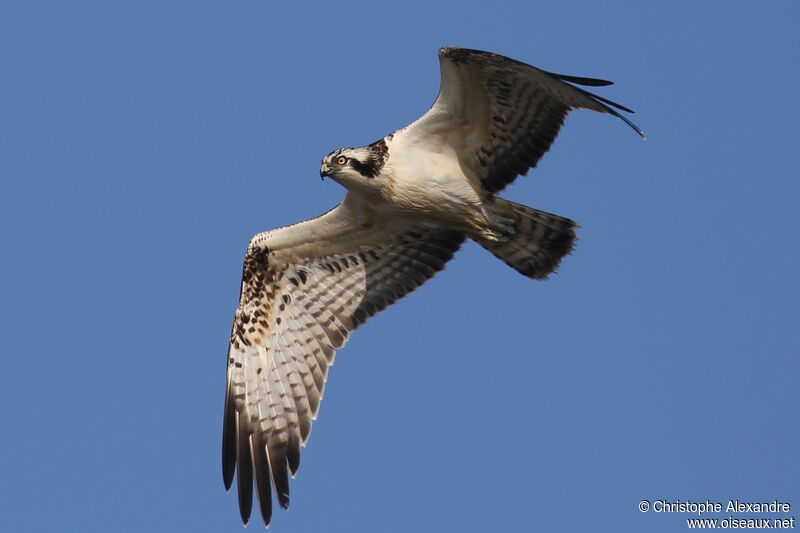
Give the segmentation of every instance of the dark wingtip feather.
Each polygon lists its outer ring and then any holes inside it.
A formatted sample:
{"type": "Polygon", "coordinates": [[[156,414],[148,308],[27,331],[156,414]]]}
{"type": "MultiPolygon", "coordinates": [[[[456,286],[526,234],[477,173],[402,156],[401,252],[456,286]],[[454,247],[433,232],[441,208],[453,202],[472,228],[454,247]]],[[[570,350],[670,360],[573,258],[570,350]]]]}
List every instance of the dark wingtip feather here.
{"type": "MultiPolygon", "coordinates": [[[[634,123],[628,119],[628,118],[613,110],[610,110],[611,114],[621,119],[639,135],[642,139],[646,140],[647,138],[644,132],[634,123]]],[[[629,111],[632,112],[634,111],[629,111]]]]}
{"type": "Polygon", "coordinates": [[[293,478],[295,476],[299,468],[300,462],[300,446],[299,442],[295,439],[290,439],[287,451],[287,462],[290,474],[293,478]]]}
{"type": "Polygon", "coordinates": [[[237,479],[238,496],[241,519],[245,525],[248,523],[252,509],[252,497],[253,487],[251,450],[249,437],[242,434],[238,412],[237,415],[237,432],[238,436],[237,455],[238,470],[237,479]]]}
{"type": "Polygon", "coordinates": [[[223,425],[222,454],[222,470],[224,485],[227,492],[231,489],[236,466],[236,427],[234,403],[229,394],[226,394],[223,425]]]}
{"type": "Polygon", "coordinates": [[[639,127],[626,117],[611,107],[616,108],[625,112],[631,113],[635,113],[635,111],[615,102],[579,88],[575,86],[575,89],[581,92],[601,104],[605,111],[621,119],[638,134],[644,139],[646,139],[644,132],[639,127]]]}
{"type": "Polygon", "coordinates": [[[574,88],[601,104],[605,111],[622,120],[638,134],[644,139],[646,139],[644,132],[639,127],[626,117],[611,107],[616,108],[625,112],[632,113],[636,112],[613,101],[607,99],[577,87],[574,88]]]}
{"type": "Polygon", "coordinates": [[[614,82],[608,80],[584,77],[565,75],[546,71],[542,71],[552,76],[567,82],[573,83],[586,86],[606,86],[613,85],[614,82]]]}
{"type": "Polygon", "coordinates": [[[269,446],[269,453],[270,469],[279,505],[284,509],[288,509],[290,501],[289,480],[289,475],[287,462],[286,445],[277,445],[273,446],[269,446]]]}
{"type": "Polygon", "coordinates": [[[253,456],[253,468],[260,512],[264,524],[268,527],[271,521],[272,510],[271,487],[269,475],[269,464],[265,444],[259,439],[254,437],[252,452],[253,456]]]}
{"type": "MultiPolygon", "coordinates": [[[[644,139],[646,139],[644,132],[639,127],[626,117],[611,108],[615,108],[628,113],[635,113],[635,111],[615,102],[585,90],[578,87],[573,87],[578,91],[602,104],[605,110],[609,113],[621,119],[638,134],[644,139]]],[[[570,76],[544,71],[548,74],[562,81],[587,86],[605,86],[614,84],[611,81],[599,79],[570,76]]]]}
{"type": "Polygon", "coordinates": [[[644,132],[639,127],[626,117],[612,108],[613,107],[628,113],[635,113],[635,111],[615,102],[589,92],[579,88],[575,88],[597,101],[601,103],[607,112],[621,119],[638,134],[644,139],[646,139],[644,132]]]}

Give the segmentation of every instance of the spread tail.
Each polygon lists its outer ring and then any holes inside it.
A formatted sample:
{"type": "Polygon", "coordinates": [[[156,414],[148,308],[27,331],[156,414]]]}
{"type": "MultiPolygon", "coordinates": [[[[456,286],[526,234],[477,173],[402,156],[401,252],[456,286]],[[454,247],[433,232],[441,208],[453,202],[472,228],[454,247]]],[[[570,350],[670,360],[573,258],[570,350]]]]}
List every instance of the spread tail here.
{"type": "Polygon", "coordinates": [[[479,236],[473,237],[483,247],[523,275],[536,279],[546,279],[549,274],[556,270],[563,256],[571,252],[577,237],[575,230],[579,225],[572,220],[499,198],[494,198],[492,208],[495,215],[506,223],[498,233],[499,240],[479,236]]]}

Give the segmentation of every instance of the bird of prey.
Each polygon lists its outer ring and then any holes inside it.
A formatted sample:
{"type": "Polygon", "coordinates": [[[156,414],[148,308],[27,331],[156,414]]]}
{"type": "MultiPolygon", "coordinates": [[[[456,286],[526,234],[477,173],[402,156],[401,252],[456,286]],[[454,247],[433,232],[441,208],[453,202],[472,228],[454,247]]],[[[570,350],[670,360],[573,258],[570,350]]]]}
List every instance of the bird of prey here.
{"type": "Polygon", "coordinates": [[[423,284],[444,267],[466,238],[472,239],[524,276],[542,280],[557,268],[562,257],[572,250],[577,224],[571,220],[497,197],[499,191],[533,167],[549,148],[570,110],[584,108],[619,117],[642,136],[642,131],[616,110],[633,111],[573,85],[604,86],[612,82],[547,72],[503,56],[481,51],[449,47],[440,49],[441,89],[431,108],[415,122],[365,147],[337,149],[323,158],[320,173],[347,188],[343,201],[325,214],[303,222],[257,234],[250,241],[245,254],[239,302],[235,312],[228,354],[222,449],[222,468],[225,487],[230,490],[236,470],[241,519],[249,522],[254,485],[265,526],[271,521],[273,488],[280,507],[289,507],[289,478],[298,471],[301,447],[305,444],[319,409],[330,365],[352,331],[376,313],[423,284]]]}

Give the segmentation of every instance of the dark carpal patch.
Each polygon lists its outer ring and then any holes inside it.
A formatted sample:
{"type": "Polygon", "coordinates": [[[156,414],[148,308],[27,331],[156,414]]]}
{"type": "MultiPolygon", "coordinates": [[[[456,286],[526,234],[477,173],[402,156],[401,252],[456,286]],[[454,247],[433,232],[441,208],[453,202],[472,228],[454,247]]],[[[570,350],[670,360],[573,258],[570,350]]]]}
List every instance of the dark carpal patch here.
{"type": "Polygon", "coordinates": [[[244,260],[240,298],[240,302],[246,301],[258,303],[252,311],[247,311],[240,305],[236,311],[231,336],[231,343],[237,350],[244,346],[258,345],[269,328],[270,306],[278,289],[278,283],[282,277],[282,271],[270,264],[269,259],[270,250],[264,246],[255,246],[248,249],[244,260]]]}

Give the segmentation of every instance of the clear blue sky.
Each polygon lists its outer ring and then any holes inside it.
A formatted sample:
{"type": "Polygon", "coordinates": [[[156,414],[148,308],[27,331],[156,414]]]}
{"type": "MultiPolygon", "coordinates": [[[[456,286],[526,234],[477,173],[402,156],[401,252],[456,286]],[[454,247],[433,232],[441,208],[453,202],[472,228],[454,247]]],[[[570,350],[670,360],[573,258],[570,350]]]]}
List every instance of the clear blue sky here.
{"type": "Polygon", "coordinates": [[[620,121],[585,111],[574,113],[540,166],[507,190],[504,196],[581,222],[579,246],[550,281],[538,283],[520,276],[474,244],[467,245],[441,275],[360,329],[339,356],[286,512],[276,511],[272,532],[683,531],[687,514],[640,513],[639,500],[783,500],[800,516],[799,343],[800,202],[797,99],[800,8],[796,2],[460,2],[335,2],[323,7],[267,2],[5,2],[0,9],[0,255],[3,437],[0,441],[0,530],[41,532],[241,531],[235,495],[223,491],[219,462],[226,342],[237,297],[244,247],[253,233],[320,214],[341,200],[343,189],[318,177],[319,159],[336,147],[364,145],[410,122],[427,109],[438,91],[437,48],[448,44],[495,51],[555,72],[612,79],[618,84],[596,92],[637,110],[634,119],[649,135],[644,142],[620,121]]]}

